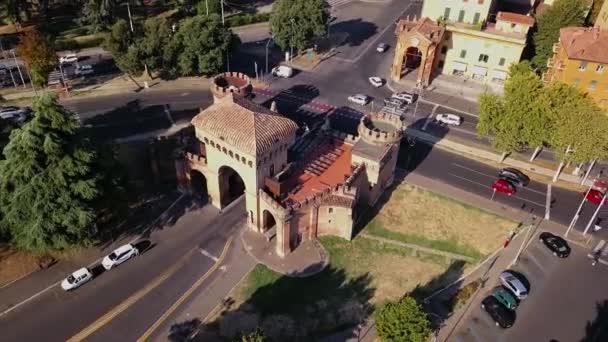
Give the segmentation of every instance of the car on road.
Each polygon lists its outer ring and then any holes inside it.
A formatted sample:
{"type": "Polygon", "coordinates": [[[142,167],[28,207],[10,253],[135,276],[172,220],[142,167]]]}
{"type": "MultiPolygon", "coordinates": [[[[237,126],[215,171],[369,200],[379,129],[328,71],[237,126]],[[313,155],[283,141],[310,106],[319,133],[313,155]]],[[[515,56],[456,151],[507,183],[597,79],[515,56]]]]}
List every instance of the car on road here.
{"type": "Polygon", "coordinates": [[[446,114],[437,114],[435,118],[437,122],[449,125],[460,126],[463,120],[462,117],[458,116],[459,115],[448,113],[444,113],[446,114]]]}
{"type": "Polygon", "coordinates": [[[61,286],[63,290],[68,291],[75,289],[79,287],[85,283],[93,279],[93,274],[88,268],[84,267],[77,270],[70,275],[61,282],[61,286]]]}
{"type": "Polygon", "coordinates": [[[369,77],[369,81],[373,86],[377,88],[382,86],[384,84],[384,80],[382,78],[375,76],[369,77]]]}
{"type": "MultiPolygon", "coordinates": [[[[585,199],[590,202],[594,204],[600,204],[604,195],[603,193],[598,190],[594,189],[591,189],[586,195],[585,199]]],[[[608,198],[604,201],[603,205],[608,205],[608,198]]]]}
{"type": "Polygon", "coordinates": [[[500,281],[503,286],[514,294],[519,300],[524,299],[527,297],[529,290],[524,284],[513,272],[509,271],[503,271],[499,277],[500,281]]]}
{"type": "Polygon", "coordinates": [[[77,76],[83,76],[88,75],[94,73],[94,69],[93,69],[92,65],[88,64],[82,64],[84,65],[79,65],[75,67],[74,74],[77,76]]]}
{"type": "Polygon", "coordinates": [[[377,44],[376,51],[380,53],[384,53],[388,48],[388,44],[384,43],[377,44]]]}
{"type": "Polygon", "coordinates": [[[530,181],[529,177],[519,170],[514,168],[504,168],[500,170],[498,177],[510,181],[510,183],[517,186],[524,187],[528,185],[530,181]]]}
{"type": "Polygon", "coordinates": [[[356,94],[348,97],[348,101],[351,102],[361,105],[366,105],[369,101],[370,100],[368,96],[363,94],[356,94]]]}
{"type": "Polygon", "coordinates": [[[416,95],[412,93],[404,92],[398,92],[400,93],[395,93],[391,96],[394,98],[396,98],[404,101],[408,103],[409,104],[413,103],[415,101],[416,95]]]}
{"type": "Polygon", "coordinates": [[[72,53],[64,56],[59,57],[59,61],[61,64],[65,64],[74,63],[78,61],[78,57],[76,54],[72,53]]]}
{"type": "Polygon", "coordinates": [[[496,298],[499,302],[507,308],[511,310],[515,310],[517,307],[517,301],[511,293],[503,287],[496,287],[492,292],[492,296],[496,298]]]}
{"type": "Polygon", "coordinates": [[[294,69],[288,66],[280,65],[281,66],[274,67],[271,71],[272,75],[283,78],[288,78],[292,76],[294,72],[294,69]]]}
{"type": "Polygon", "coordinates": [[[31,109],[27,108],[21,108],[13,106],[9,106],[5,107],[0,107],[0,118],[11,121],[17,123],[25,122],[31,113],[31,109]]]}
{"type": "Polygon", "coordinates": [[[490,316],[494,321],[496,325],[502,328],[508,328],[512,327],[515,321],[515,312],[508,309],[504,306],[493,296],[488,296],[483,300],[481,304],[481,308],[485,310],[490,316]]]}
{"type": "Polygon", "coordinates": [[[514,186],[509,182],[503,179],[498,179],[493,183],[492,187],[495,191],[506,194],[509,196],[513,195],[516,191],[514,186]]]}
{"type": "Polygon", "coordinates": [[[569,256],[571,249],[566,240],[559,236],[557,236],[549,232],[542,232],[539,237],[539,241],[545,245],[554,255],[561,258],[565,258],[569,256]]]}
{"type": "Polygon", "coordinates": [[[396,98],[390,97],[392,98],[388,98],[384,99],[384,105],[386,106],[400,108],[404,107],[408,104],[404,101],[396,98]]]}
{"type": "Polygon", "coordinates": [[[136,247],[131,244],[127,244],[118,248],[108,255],[102,260],[102,265],[106,270],[110,270],[112,268],[117,266],[134,257],[139,255],[139,251],[136,247]]]}

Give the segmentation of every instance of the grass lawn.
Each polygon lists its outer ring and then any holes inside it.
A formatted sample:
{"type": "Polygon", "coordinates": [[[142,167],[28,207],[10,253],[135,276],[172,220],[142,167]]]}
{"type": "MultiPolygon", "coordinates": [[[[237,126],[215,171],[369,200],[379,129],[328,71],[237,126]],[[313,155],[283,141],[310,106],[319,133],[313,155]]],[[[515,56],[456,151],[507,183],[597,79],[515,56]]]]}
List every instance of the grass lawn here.
{"type": "Polygon", "coordinates": [[[453,267],[435,260],[410,257],[407,251],[396,247],[384,245],[375,241],[359,237],[351,242],[335,237],[322,237],[321,242],[330,255],[330,264],[326,270],[314,276],[302,279],[285,277],[259,264],[232,293],[233,302],[229,310],[218,316],[209,326],[219,332],[229,340],[238,333],[261,326],[265,334],[277,341],[290,340],[298,340],[307,341],[358,323],[369,316],[376,306],[387,300],[396,299],[411,291],[418,285],[426,285],[432,281],[434,287],[439,286],[441,281],[446,282],[459,277],[465,270],[461,267],[453,267]]]}
{"type": "Polygon", "coordinates": [[[509,231],[516,229],[516,223],[450,198],[402,182],[392,193],[390,198],[364,229],[366,233],[432,248],[465,255],[479,259],[497,249],[507,236],[509,231]]]}

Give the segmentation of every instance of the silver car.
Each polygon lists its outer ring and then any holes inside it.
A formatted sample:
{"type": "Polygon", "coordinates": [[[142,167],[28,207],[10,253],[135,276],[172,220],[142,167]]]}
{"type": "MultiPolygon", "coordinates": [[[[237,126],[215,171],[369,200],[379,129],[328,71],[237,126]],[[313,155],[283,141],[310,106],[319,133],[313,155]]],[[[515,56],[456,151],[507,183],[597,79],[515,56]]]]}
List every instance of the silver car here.
{"type": "Polygon", "coordinates": [[[511,271],[505,271],[500,274],[500,281],[503,286],[509,290],[519,299],[525,299],[527,296],[529,291],[527,287],[523,284],[521,280],[514,275],[511,271]]]}

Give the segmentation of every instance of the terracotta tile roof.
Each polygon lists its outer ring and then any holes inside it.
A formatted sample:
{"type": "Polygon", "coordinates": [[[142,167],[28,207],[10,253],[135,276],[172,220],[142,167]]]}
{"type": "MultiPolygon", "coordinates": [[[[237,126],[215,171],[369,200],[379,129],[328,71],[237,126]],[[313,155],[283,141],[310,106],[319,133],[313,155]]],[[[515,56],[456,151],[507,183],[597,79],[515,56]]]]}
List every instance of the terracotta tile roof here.
{"type": "Polygon", "coordinates": [[[526,25],[531,26],[533,26],[535,22],[535,19],[531,16],[524,15],[510,12],[503,12],[499,11],[496,19],[513,23],[517,23],[526,25]]]}
{"type": "Polygon", "coordinates": [[[560,42],[564,48],[569,58],[571,59],[608,64],[608,32],[598,30],[593,28],[575,27],[568,27],[560,29],[560,42]]]}
{"type": "Polygon", "coordinates": [[[342,207],[351,208],[353,207],[354,200],[352,198],[341,196],[335,195],[331,195],[326,198],[322,202],[326,205],[330,205],[342,207]]]}
{"type": "Polygon", "coordinates": [[[442,39],[445,29],[443,26],[438,24],[434,21],[426,17],[417,20],[415,16],[412,21],[409,17],[399,19],[397,23],[396,34],[399,35],[403,30],[411,31],[415,31],[420,33],[423,37],[431,42],[439,43],[442,39]]]}
{"type": "Polygon", "coordinates": [[[196,128],[207,130],[228,143],[252,155],[260,155],[273,146],[276,141],[294,134],[298,127],[296,123],[264,107],[239,96],[228,95],[204,110],[192,119],[192,123],[196,128]]]}

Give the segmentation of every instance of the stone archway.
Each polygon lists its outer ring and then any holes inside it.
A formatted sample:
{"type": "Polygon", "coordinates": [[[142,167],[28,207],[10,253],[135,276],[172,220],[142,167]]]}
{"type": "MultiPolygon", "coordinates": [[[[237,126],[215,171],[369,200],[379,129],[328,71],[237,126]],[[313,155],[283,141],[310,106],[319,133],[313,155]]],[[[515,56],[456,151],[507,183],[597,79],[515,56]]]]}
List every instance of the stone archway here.
{"type": "Polygon", "coordinates": [[[203,173],[197,170],[190,170],[190,181],[191,191],[194,196],[202,200],[207,201],[208,199],[208,195],[207,180],[203,173]]]}
{"type": "Polygon", "coordinates": [[[406,52],[404,58],[404,66],[406,70],[413,70],[411,71],[418,69],[421,63],[422,57],[422,53],[417,47],[411,46],[406,49],[406,52]]]}
{"type": "Polygon", "coordinates": [[[276,226],[276,221],[272,213],[271,214],[268,210],[264,210],[263,212],[262,223],[262,231],[266,231],[276,226]]]}
{"type": "Polygon", "coordinates": [[[241,176],[232,168],[228,166],[221,166],[218,173],[219,180],[220,202],[220,207],[223,208],[231,203],[245,193],[245,184],[241,176]]]}

